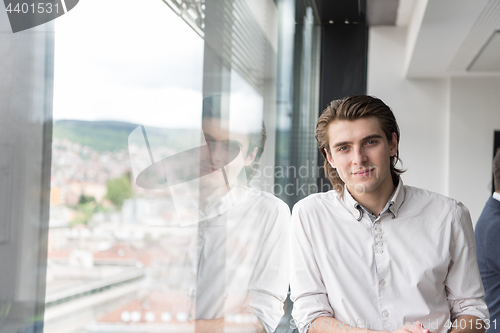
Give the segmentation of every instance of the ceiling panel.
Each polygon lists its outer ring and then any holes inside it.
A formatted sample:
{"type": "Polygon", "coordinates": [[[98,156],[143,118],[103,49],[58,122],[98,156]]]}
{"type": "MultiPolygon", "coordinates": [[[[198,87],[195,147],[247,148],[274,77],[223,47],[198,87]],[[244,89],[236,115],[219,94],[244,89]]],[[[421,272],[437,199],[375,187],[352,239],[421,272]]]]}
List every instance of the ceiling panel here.
{"type": "Polygon", "coordinates": [[[468,70],[474,72],[500,72],[500,31],[495,31],[484,47],[472,63],[468,70]]]}
{"type": "Polygon", "coordinates": [[[484,8],[467,35],[448,68],[451,73],[456,74],[466,74],[468,69],[481,52],[492,37],[492,35],[495,31],[500,30],[500,1],[496,0],[490,0],[484,8]]]}
{"type": "Polygon", "coordinates": [[[366,0],[350,0],[348,1],[344,0],[315,0],[320,15],[321,23],[326,24],[338,24],[363,23],[365,22],[366,0]]]}

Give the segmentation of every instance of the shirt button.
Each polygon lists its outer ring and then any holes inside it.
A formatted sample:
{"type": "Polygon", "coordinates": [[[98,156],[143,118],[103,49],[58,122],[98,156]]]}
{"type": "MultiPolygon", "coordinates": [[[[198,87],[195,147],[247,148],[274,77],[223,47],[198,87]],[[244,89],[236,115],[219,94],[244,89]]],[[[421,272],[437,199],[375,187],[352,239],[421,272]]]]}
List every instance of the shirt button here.
{"type": "Polygon", "coordinates": [[[378,227],[374,229],[378,232],[381,232],[383,230],[379,227],[378,227]]]}
{"type": "Polygon", "coordinates": [[[380,234],[375,237],[378,239],[382,239],[382,234],[381,236],[380,234]]]}
{"type": "Polygon", "coordinates": [[[378,250],[377,252],[378,254],[382,254],[383,252],[383,250],[378,250]]]}
{"type": "Polygon", "coordinates": [[[383,246],[383,242],[378,242],[377,245],[378,247],[382,247],[383,246]]]}
{"type": "Polygon", "coordinates": [[[383,314],[384,317],[389,317],[390,315],[391,314],[387,311],[384,311],[383,314]]]}
{"type": "Polygon", "coordinates": [[[386,282],[384,279],[380,281],[380,284],[383,286],[387,285],[386,284],[386,282]]]}

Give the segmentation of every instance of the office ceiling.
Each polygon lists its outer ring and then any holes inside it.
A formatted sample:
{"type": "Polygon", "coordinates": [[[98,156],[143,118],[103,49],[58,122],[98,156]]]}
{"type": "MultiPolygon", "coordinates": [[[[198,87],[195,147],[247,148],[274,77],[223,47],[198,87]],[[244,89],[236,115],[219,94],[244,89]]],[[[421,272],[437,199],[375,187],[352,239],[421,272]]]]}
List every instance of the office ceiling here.
{"type": "MultiPolygon", "coordinates": [[[[380,25],[395,25],[398,15],[398,9],[400,0],[328,0],[314,0],[320,17],[321,23],[326,24],[365,24],[373,26],[380,25]]],[[[409,0],[401,0],[406,3],[409,0]]]]}
{"type": "Polygon", "coordinates": [[[319,14],[320,20],[322,24],[357,24],[365,22],[366,0],[348,0],[350,1],[342,0],[314,0],[319,14]]]}
{"type": "Polygon", "coordinates": [[[477,76],[500,75],[500,37],[497,32],[500,28],[500,1],[494,0],[416,0],[409,28],[409,39],[407,69],[407,78],[427,78],[457,76],[477,76]]]}
{"type": "Polygon", "coordinates": [[[495,0],[337,0],[308,0],[313,4],[322,24],[366,24],[370,26],[408,26],[408,38],[406,67],[405,71],[408,78],[432,78],[456,76],[475,76],[500,75],[500,1],[495,0]]]}

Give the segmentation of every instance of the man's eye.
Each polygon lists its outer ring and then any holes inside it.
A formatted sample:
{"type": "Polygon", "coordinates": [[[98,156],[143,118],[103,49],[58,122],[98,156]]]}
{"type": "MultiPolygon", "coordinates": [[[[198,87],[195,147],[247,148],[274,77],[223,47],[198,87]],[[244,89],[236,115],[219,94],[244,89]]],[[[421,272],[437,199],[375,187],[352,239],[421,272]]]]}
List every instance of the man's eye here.
{"type": "Polygon", "coordinates": [[[367,144],[372,145],[370,144],[374,144],[378,141],[374,140],[371,140],[367,141],[367,144]]]}
{"type": "Polygon", "coordinates": [[[233,140],[231,140],[230,139],[229,144],[236,147],[243,147],[243,144],[241,142],[233,140]]]}
{"type": "Polygon", "coordinates": [[[343,147],[339,147],[338,150],[339,151],[346,151],[347,150],[347,146],[341,146],[343,147]]]}

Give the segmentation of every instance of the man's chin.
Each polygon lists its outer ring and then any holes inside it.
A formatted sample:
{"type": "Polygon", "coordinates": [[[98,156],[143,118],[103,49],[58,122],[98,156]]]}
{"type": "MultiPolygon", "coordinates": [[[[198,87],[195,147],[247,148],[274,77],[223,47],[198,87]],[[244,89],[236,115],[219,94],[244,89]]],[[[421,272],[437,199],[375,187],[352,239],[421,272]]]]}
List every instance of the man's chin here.
{"type": "Polygon", "coordinates": [[[356,181],[352,182],[348,187],[352,195],[353,194],[361,195],[372,191],[376,188],[376,185],[372,179],[366,178],[362,178],[364,179],[356,179],[356,181]]]}

